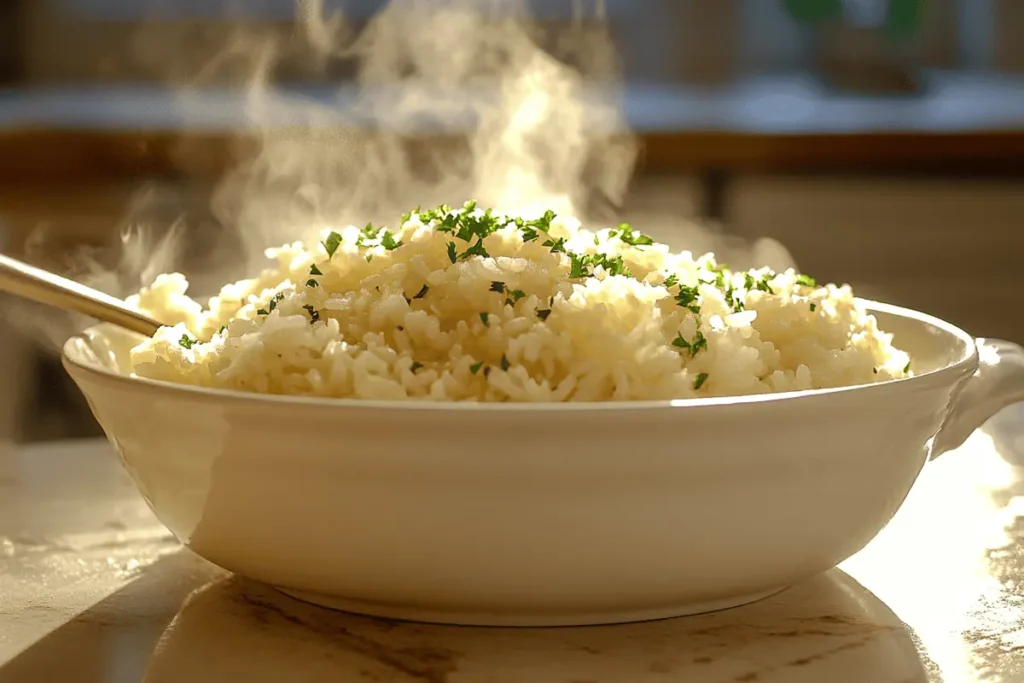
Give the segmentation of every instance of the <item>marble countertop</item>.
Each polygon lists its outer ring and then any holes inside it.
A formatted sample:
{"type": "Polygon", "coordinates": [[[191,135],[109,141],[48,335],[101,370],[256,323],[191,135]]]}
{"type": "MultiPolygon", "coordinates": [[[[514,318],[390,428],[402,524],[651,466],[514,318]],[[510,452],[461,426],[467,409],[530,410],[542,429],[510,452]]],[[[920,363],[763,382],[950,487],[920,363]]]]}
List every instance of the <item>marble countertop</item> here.
{"type": "Polygon", "coordinates": [[[149,512],[105,442],[81,442],[0,450],[0,683],[71,681],[86,683],[181,683],[307,681],[469,683],[704,683],[882,683],[1024,681],[1024,532],[1024,405],[1000,415],[959,449],[930,464],[899,515],[870,546],[839,568],[757,604],[714,614],[633,625],[574,629],[476,629],[395,623],[331,612],[294,601],[263,586],[232,576],[182,549],[149,512]]]}

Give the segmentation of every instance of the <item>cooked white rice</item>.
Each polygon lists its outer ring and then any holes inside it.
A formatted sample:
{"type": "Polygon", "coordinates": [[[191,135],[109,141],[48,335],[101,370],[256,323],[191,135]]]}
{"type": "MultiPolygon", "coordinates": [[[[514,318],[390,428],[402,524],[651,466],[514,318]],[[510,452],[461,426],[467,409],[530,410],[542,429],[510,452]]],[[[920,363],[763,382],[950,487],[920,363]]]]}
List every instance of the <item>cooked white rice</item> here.
{"type": "Polygon", "coordinates": [[[464,209],[412,213],[395,231],[351,227],[335,232],[324,230],[317,245],[291,244],[266,252],[277,264],[256,278],[227,285],[205,308],[186,295],[188,283],[181,274],[164,274],[129,302],[170,324],[132,350],[133,371],[140,377],[241,391],[366,399],[420,399],[440,401],[621,401],[754,394],[871,383],[909,374],[909,358],[855,301],[849,286],[820,286],[793,271],[732,272],[718,266],[711,254],[695,259],[688,251],[676,254],[625,226],[591,232],[572,218],[547,216],[531,223],[492,216],[468,203],[464,209]]]}

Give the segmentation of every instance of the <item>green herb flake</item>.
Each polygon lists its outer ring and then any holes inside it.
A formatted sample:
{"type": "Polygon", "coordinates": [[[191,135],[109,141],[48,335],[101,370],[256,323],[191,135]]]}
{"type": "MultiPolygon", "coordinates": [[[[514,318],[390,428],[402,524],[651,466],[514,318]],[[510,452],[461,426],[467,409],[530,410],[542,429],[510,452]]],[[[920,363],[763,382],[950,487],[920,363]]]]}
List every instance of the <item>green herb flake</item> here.
{"type": "Polygon", "coordinates": [[[306,310],[309,315],[311,320],[311,324],[316,322],[319,320],[320,316],[319,312],[310,304],[305,304],[302,308],[306,310]]]}
{"type": "Polygon", "coordinates": [[[501,293],[505,292],[506,287],[504,282],[496,281],[492,281],[490,286],[489,291],[501,293]]]}
{"type": "Polygon", "coordinates": [[[814,303],[810,303],[809,308],[810,312],[815,312],[817,307],[818,306],[814,303]]]}
{"type": "Polygon", "coordinates": [[[706,351],[708,347],[708,342],[702,332],[698,329],[695,335],[694,341],[692,343],[692,355],[696,355],[696,353],[703,350],[706,351]]]}
{"type": "Polygon", "coordinates": [[[489,326],[489,314],[486,312],[481,312],[479,315],[480,319],[484,325],[485,326],[489,326]]]}
{"type": "Polygon", "coordinates": [[[190,338],[187,334],[183,334],[179,341],[179,345],[186,349],[191,349],[194,344],[198,343],[197,340],[190,338]]]}
{"type": "Polygon", "coordinates": [[[332,231],[322,243],[330,259],[342,243],[342,236],[338,233],[332,231]]]}
{"type": "Polygon", "coordinates": [[[756,283],[756,289],[764,292],[771,295],[776,294],[770,285],[768,280],[775,276],[773,274],[769,276],[765,276],[756,283]]]}
{"type": "Polygon", "coordinates": [[[551,309],[542,309],[537,311],[537,316],[541,321],[546,321],[551,313],[551,309]]]}
{"type": "Polygon", "coordinates": [[[471,365],[469,368],[472,374],[477,374],[483,365],[483,361],[481,361],[471,365]]]}
{"type": "Polygon", "coordinates": [[[376,241],[381,231],[381,229],[375,227],[372,223],[369,223],[362,228],[356,242],[357,246],[362,247],[367,247],[374,246],[370,242],[376,241]]]}
{"type": "Polygon", "coordinates": [[[598,254],[586,255],[570,254],[570,278],[583,278],[590,277],[593,273],[592,268],[602,267],[610,275],[620,275],[631,277],[632,275],[621,256],[611,257],[606,254],[598,254]]]}
{"type": "Polygon", "coordinates": [[[473,256],[479,256],[485,258],[489,257],[489,254],[483,244],[483,237],[481,236],[475,244],[471,246],[464,252],[458,256],[458,259],[463,261],[467,260],[473,256]]]}
{"type": "Polygon", "coordinates": [[[227,325],[223,325],[218,329],[218,334],[223,334],[227,332],[227,325]]]}
{"type": "Polygon", "coordinates": [[[700,309],[698,301],[698,288],[680,284],[678,292],[674,298],[678,306],[685,308],[694,313],[698,313],[700,309]]]}
{"type": "Polygon", "coordinates": [[[564,238],[559,238],[554,240],[550,239],[546,240],[542,243],[542,246],[549,247],[551,253],[566,253],[565,245],[566,239],[564,238]]]}
{"type": "Polygon", "coordinates": [[[316,264],[311,265],[309,270],[309,274],[313,276],[318,276],[323,275],[322,271],[318,267],[316,264]]]}
{"type": "Polygon", "coordinates": [[[506,356],[503,354],[500,360],[500,366],[503,371],[508,371],[510,364],[506,356]]]}
{"type": "Polygon", "coordinates": [[[524,242],[534,241],[539,238],[540,233],[546,234],[549,232],[551,223],[556,215],[553,211],[547,210],[544,215],[539,218],[528,221],[524,221],[521,219],[516,219],[512,222],[519,227],[523,235],[524,242]]]}
{"type": "Polygon", "coordinates": [[[402,246],[403,242],[400,240],[396,240],[394,234],[386,230],[382,232],[381,244],[387,251],[392,251],[402,246]]]}
{"type": "Polygon", "coordinates": [[[428,293],[429,289],[428,285],[424,284],[418,292],[412,299],[421,299],[428,293]]]}
{"type": "Polygon", "coordinates": [[[514,302],[517,302],[526,296],[526,294],[523,290],[515,289],[508,292],[510,300],[514,302]]]}
{"type": "Polygon", "coordinates": [[[802,274],[797,277],[797,284],[801,286],[809,287],[814,288],[818,286],[815,279],[806,275],[802,274]]]}
{"type": "Polygon", "coordinates": [[[703,386],[706,381],[708,377],[708,373],[699,373],[695,379],[693,386],[694,390],[699,390],[703,386]]]}
{"type": "Polygon", "coordinates": [[[456,263],[457,257],[457,249],[455,243],[451,242],[447,242],[447,254],[449,259],[452,264],[456,263]]]}
{"type": "Polygon", "coordinates": [[[570,278],[583,278],[589,276],[589,272],[587,268],[588,261],[583,257],[571,253],[570,258],[570,278]]]}
{"type": "Polygon", "coordinates": [[[620,223],[618,230],[617,235],[621,241],[632,246],[648,246],[654,244],[654,240],[649,236],[633,230],[630,224],[626,223],[620,223]]]}
{"type": "Polygon", "coordinates": [[[267,314],[275,309],[278,303],[279,302],[284,299],[284,294],[278,293],[269,302],[267,312],[263,314],[267,314]]]}
{"type": "Polygon", "coordinates": [[[904,374],[909,373],[911,366],[911,364],[909,360],[905,366],[904,365],[903,372],[904,374]]]}
{"type": "Polygon", "coordinates": [[[701,331],[698,329],[692,341],[687,341],[680,333],[672,342],[672,346],[686,350],[693,358],[700,351],[707,349],[707,340],[701,331]]]}
{"type": "Polygon", "coordinates": [[[410,369],[410,371],[414,373],[418,370],[424,367],[421,363],[415,361],[411,364],[410,369]]]}
{"type": "Polygon", "coordinates": [[[306,286],[314,288],[319,286],[319,284],[317,280],[311,278],[311,279],[307,280],[306,282],[306,286]]]}
{"type": "Polygon", "coordinates": [[[264,309],[265,308],[261,308],[257,310],[257,314],[265,316],[269,314],[268,310],[264,309]]]}
{"type": "Polygon", "coordinates": [[[678,278],[675,274],[671,274],[664,279],[663,286],[669,288],[678,284],[679,284],[678,278]]]}

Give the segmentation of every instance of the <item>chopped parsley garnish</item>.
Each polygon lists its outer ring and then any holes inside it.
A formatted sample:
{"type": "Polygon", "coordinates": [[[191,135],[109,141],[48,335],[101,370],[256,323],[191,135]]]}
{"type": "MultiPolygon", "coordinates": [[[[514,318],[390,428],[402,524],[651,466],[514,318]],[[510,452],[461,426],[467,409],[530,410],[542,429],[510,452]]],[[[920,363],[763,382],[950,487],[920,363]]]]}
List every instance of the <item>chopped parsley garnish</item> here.
{"type": "Polygon", "coordinates": [[[472,374],[477,374],[477,373],[483,365],[483,361],[481,361],[471,365],[469,368],[472,374]]]}
{"type": "Polygon", "coordinates": [[[280,292],[270,299],[267,309],[261,308],[257,310],[257,315],[267,315],[274,310],[279,302],[284,299],[285,295],[280,292]]]}
{"type": "Polygon", "coordinates": [[[551,313],[551,309],[541,309],[536,311],[537,317],[542,321],[547,319],[551,313]]]}
{"type": "Polygon", "coordinates": [[[544,215],[539,218],[528,221],[524,221],[521,219],[514,219],[512,222],[519,227],[523,235],[524,243],[538,239],[540,233],[547,234],[550,229],[550,225],[556,215],[554,211],[548,210],[544,215]]]}
{"type": "Polygon", "coordinates": [[[311,278],[306,281],[306,286],[309,287],[318,287],[319,285],[318,281],[314,279],[311,278]]]}
{"type": "Polygon", "coordinates": [[[500,366],[503,371],[508,371],[510,364],[506,356],[503,354],[500,360],[500,366]]]}
{"type": "Polygon", "coordinates": [[[744,273],[744,287],[749,291],[762,291],[771,294],[775,293],[768,281],[775,276],[774,272],[760,278],[756,278],[748,272],[749,273],[744,273]]]}
{"type": "Polygon", "coordinates": [[[589,276],[589,272],[587,269],[587,262],[584,257],[580,257],[574,254],[570,255],[571,260],[570,277],[573,278],[583,278],[589,276]]]}
{"type": "Polygon", "coordinates": [[[806,275],[802,274],[797,277],[797,284],[802,286],[816,288],[817,284],[815,279],[806,275]]]}
{"type": "Polygon", "coordinates": [[[483,237],[481,236],[475,244],[471,246],[464,252],[458,256],[458,259],[463,261],[467,260],[473,256],[480,256],[484,258],[490,257],[483,243],[483,237]]]}
{"type": "Polygon", "coordinates": [[[692,341],[688,341],[680,334],[673,340],[672,345],[678,348],[688,351],[691,357],[696,355],[699,351],[707,349],[707,341],[702,332],[698,329],[692,341]]]}
{"type": "Polygon", "coordinates": [[[179,341],[178,344],[186,349],[191,349],[194,344],[198,343],[197,340],[190,338],[187,334],[183,334],[179,341]]]}
{"type": "Polygon", "coordinates": [[[496,281],[492,281],[490,286],[489,291],[501,293],[505,292],[506,287],[504,282],[496,281]]]}
{"type": "Polygon", "coordinates": [[[357,246],[362,247],[373,246],[366,243],[368,242],[376,240],[381,230],[377,228],[371,223],[369,223],[362,228],[356,242],[357,246]]]}
{"type": "Polygon", "coordinates": [[[905,366],[904,366],[903,371],[904,375],[910,371],[911,364],[909,360],[905,366]]]}
{"type": "Polygon", "coordinates": [[[312,324],[318,321],[320,316],[318,311],[310,304],[307,304],[302,306],[308,313],[310,317],[312,324]]]}
{"type": "Polygon", "coordinates": [[[424,365],[420,363],[415,361],[411,364],[410,369],[410,371],[414,373],[419,369],[421,369],[424,365]]]}
{"type": "Polygon", "coordinates": [[[698,292],[697,287],[691,287],[679,284],[679,291],[674,297],[678,306],[685,308],[694,313],[698,313],[700,309],[698,302],[697,304],[698,292]]]}
{"type": "Polygon", "coordinates": [[[394,234],[386,230],[382,232],[381,244],[387,251],[392,251],[402,246],[403,242],[400,240],[395,240],[394,234]]]}
{"type": "Polygon", "coordinates": [[[330,259],[342,243],[342,236],[338,233],[332,231],[322,243],[330,259]]]}
{"type": "Polygon", "coordinates": [[[815,312],[817,307],[818,306],[814,303],[810,303],[809,308],[810,312],[815,312]]]}
{"type": "Polygon", "coordinates": [[[566,238],[559,238],[556,240],[548,239],[543,242],[541,246],[549,247],[551,253],[566,253],[565,244],[566,238]]]}
{"type": "Polygon", "coordinates": [[[511,304],[517,302],[526,296],[526,293],[522,290],[514,289],[516,290],[508,290],[508,299],[506,300],[506,304],[511,304]]]}
{"type": "Polygon", "coordinates": [[[693,386],[694,390],[699,390],[703,386],[706,381],[708,377],[708,373],[699,373],[695,379],[693,386]]]}
{"type": "Polygon", "coordinates": [[[480,312],[479,316],[482,322],[485,326],[489,326],[489,314],[486,312],[480,312]]]}
{"type": "Polygon", "coordinates": [[[311,265],[309,270],[309,274],[314,276],[318,276],[323,274],[321,270],[317,266],[316,264],[311,265]]]}
{"type": "Polygon", "coordinates": [[[630,224],[626,223],[621,223],[617,232],[613,230],[612,234],[618,236],[620,240],[627,244],[634,246],[646,246],[654,244],[654,240],[649,236],[633,230],[630,224]]]}
{"type": "Polygon", "coordinates": [[[226,332],[228,328],[227,329],[227,325],[223,325],[218,329],[218,334],[222,334],[226,332]]]}
{"type": "Polygon", "coordinates": [[[457,248],[454,242],[447,242],[447,254],[450,261],[453,265],[457,259],[457,248]]]}
{"type": "Polygon", "coordinates": [[[679,283],[678,277],[674,274],[671,274],[665,278],[662,286],[669,288],[679,283]]]}
{"type": "Polygon", "coordinates": [[[606,254],[595,254],[581,255],[570,253],[570,278],[583,278],[590,277],[593,273],[592,268],[602,267],[610,275],[623,275],[629,277],[633,276],[620,256],[611,257],[606,254]]]}
{"type": "Polygon", "coordinates": [[[424,284],[421,288],[416,295],[414,295],[413,299],[420,299],[424,297],[428,293],[429,289],[428,285],[424,284]]]}

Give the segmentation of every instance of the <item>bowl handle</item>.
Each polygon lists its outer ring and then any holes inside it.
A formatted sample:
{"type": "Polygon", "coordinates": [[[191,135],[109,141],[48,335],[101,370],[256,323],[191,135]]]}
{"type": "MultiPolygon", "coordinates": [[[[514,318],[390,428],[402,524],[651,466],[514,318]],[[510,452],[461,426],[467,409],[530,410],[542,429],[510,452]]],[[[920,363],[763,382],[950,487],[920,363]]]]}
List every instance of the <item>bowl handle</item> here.
{"type": "Polygon", "coordinates": [[[933,442],[931,454],[932,459],[963,444],[972,433],[1002,409],[1024,400],[1024,347],[1004,340],[978,338],[976,342],[979,356],[979,364],[976,372],[966,380],[958,394],[954,399],[951,411],[933,442]]]}

